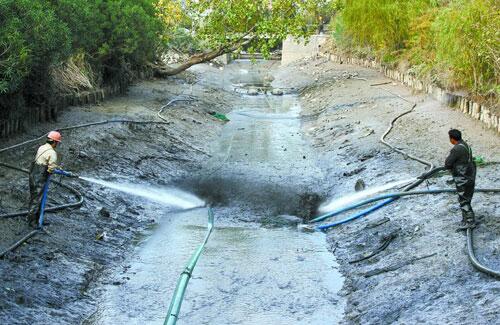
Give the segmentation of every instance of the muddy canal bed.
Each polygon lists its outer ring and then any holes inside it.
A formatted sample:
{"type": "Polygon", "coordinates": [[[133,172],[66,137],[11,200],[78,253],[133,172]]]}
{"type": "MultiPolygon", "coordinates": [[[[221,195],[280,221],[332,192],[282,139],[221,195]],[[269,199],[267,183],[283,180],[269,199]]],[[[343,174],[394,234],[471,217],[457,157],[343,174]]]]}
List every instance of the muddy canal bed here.
{"type": "MultiPolygon", "coordinates": [[[[450,149],[446,134],[451,127],[461,128],[476,154],[483,156],[490,164],[479,169],[477,185],[483,187],[496,187],[500,179],[498,136],[477,123],[423,95],[415,95],[396,83],[385,84],[383,90],[369,85],[389,81],[375,70],[336,64],[323,59],[310,59],[279,67],[277,63],[241,61],[219,68],[202,64],[173,79],[143,82],[131,88],[127,96],[112,99],[99,106],[73,107],[60,117],[60,122],[38,126],[0,146],[24,141],[59,126],[119,117],[155,119],[161,106],[182,93],[195,99],[177,103],[162,112],[169,124],[161,127],[123,125],[103,126],[64,134],[65,144],[60,148],[67,169],[93,178],[161,187],[174,186],[196,195],[215,208],[215,229],[188,285],[179,324],[317,324],[460,323],[495,324],[500,322],[500,282],[476,271],[467,259],[464,235],[454,231],[460,217],[455,195],[402,199],[370,216],[328,231],[325,235],[297,232],[296,223],[311,218],[322,201],[351,193],[360,179],[369,187],[420,175],[425,167],[380,145],[379,138],[394,117],[409,108],[402,96],[418,104],[416,110],[398,121],[388,141],[439,166],[450,149]],[[352,261],[373,251],[388,237],[394,238],[380,253],[359,262],[352,261]],[[231,121],[224,124],[208,113],[226,113],[231,121]]],[[[86,194],[82,208],[48,215],[48,233],[36,237],[0,262],[0,323],[115,324],[162,324],[178,277],[204,235],[207,221],[206,207],[182,212],[94,185],[67,180],[86,194]]],[[[475,231],[476,253],[483,264],[499,270],[500,225],[495,218],[500,214],[500,207],[494,195],[476,195],[473,203],[480,225],[475,231]]],[[[0,213],[21,209],[26,205],[27,181],[18,172],[0,169],[0,213]]],[[[0,246],[4,248],[27,230],[24,220],[2,221],[0,246]]],[[[1,160],[28,167],[36,145],[2,155],[1,160]]],[[[73,199],[69,194],[54,187],[52,205],[73,199]]],[[[443,188],[452,186],[449,178],[432,179],[427,186],[443,188]]]]}
{"type": "MultiPolygon", "coordinates": [[[[470,263],[466,250],[466,235],[455,230],[461,218],[456,195],[435,195],[402,199],[366,217],[328,230],[327,239],[346,279],[341,295],[347,298],[344,322],[350,324],[453,324],[495,324],[500,322],[500,281],[478,271],[470,263]],[[358,262],[353,261],[374,252],[391,236],[396,236],[385,249],[368,259],[358,262]]],[[[485,130],[480,123],[424,95],[413,93],[398,83],[392,82],[375,70],[343,64],[336,64],[321,58],[297,62],[278,70],[275,84],[303,88],[301,97],[303,128],[317,153],[320,166],[330,187],[328,196],[338,198],[352,192],[359,179],[363,180],[368,188],[416,176],[423,172],[425,166],[396,153],[381,144],[379,140],[393,118],[410,108],[414,101],[417,105],[414,111],[397,121],[387,140],[402,150],[442,166],[451,148],[447,133],[450,128],[459,128],[475,154],[482,156],[491,164],[478,168],[476,187],[497,188],[500,180],[500,148],[497,134],[491,130],[485,130]],[[387,83],[379,87],[369,86],[377,83],[387,83]],[[349,77],[354,74],[358,79],[349,77]]],[[[498,195],[476,193],[472,202],[479,225],[474,231],[476,254],[480,262],[499,271],[500,224],[497,219],[500,214],[498,195]]],[[[448,174],[422,185],[419,189],[453,187],[453,182],[448,174]]],[[[352,214],[343,214],[328,221],[344,219],[352,214]]]]}
{"type": "MultiPolygon", "coordinates": [[[[342,286],[342,280],[336,265],[326,247],[324,237],[318,234],[313,235],[297,232],[295,227],[277,228],[262,228],[259,224],[237,223],[224,224],[224,220],[239,212],[234,209],[215,209],[216,226],[204,253],[197,266],[189,284],[178,323],[183,324],[292,324],[305,321],[309,324],[324,324],[324,319],[330,319],[329,324],[336,324],[341,317],[343,307],[336,294],[342,286]]],[[[111,285],[103,296],[97,312],[87,324],[161,324],[165,317],[171,295],[175,287],[177,278],[184,268],[187,259],[203,239],[207,214],[206,208],[193,211],[174,214],[164,220],[154,234],[137,248],[136,254],[116,277],[117,282],[123,281],[123,285],[115,286],[111,285]]]]}
{"type": "MultiPolygon", "coordinates": [[[[248,94],[234,90],[234,83],[261,83],[272,75],[274,63],[235,62],[221,70],[206,65],[195,68],[185,76],[167,81],[145,82],[132,88],[127,97],[114,99],[97,107],[73,108],[63,115],[58,124],[44,125],[31,131],[36,134],[58,126],[121,117],[152,119],[163,104],[181,93],[196,98],[189,103],[179,103],[165,110],[163,115],[171,125],[164,127],[118,125],[97,127],[88,132],[84,130],[64,134],[65,144],[60,148],[68,170],[75,170],[84,176],[116,183],[135,183],[157,187],[173,185],[197,195],[213,205],[216,215],[216,227],[189,286],[180,319],[184,324],[208,324],[301,323],[322,324],[326,317],[330,323],[339,323],[344,308],[342,300],[337,295],[343,280],[322,235],[297,232],[296,223],[310,216],[319,202],[322,173],[316,166],[313,152],[302,136],[298,97],[294,95],[248,94]],[[207,114],[213,111],[228,113],[231,122],[225,124],[207,114]]],[[[26,322],[49,323],[162,323],[177,280],[193,250],[199,243],[205,231],[206,209],[179,212],[93,184],[70,181],[85,194],[86,201],[81,209],[49,215],[48,235],[39,236],[3,260],[1,266],[5,287],[1,297],[0,319],[13,324],[26,322]]],[[[2,211],[21,209],[24,204],[25,179],[14,172],[4,169],[1,176],[10,183],[2,183],[2,211]],[[20,188],[10,194],[8,188],[13,183],[20,188]]],[[[2,245],[7,245],[27,230],[22,219],[6,221],[2,245]]],[[[6,155],[3,159],[20,161],[22,166],[28,165],[34,145],[6,155]]],[[[71,200],[69,195],[54,188],[52,203],[71,200]]],[[[27,134],[11,141],[18,142],[31,136],[27,134]]]]}
{"type": "MultiPolygon", "coordinates": [[[[336,293],[341,289],[343,281],[333,256],[326,248],[325,238],[319,232],[314,234],[299,232],[296,224],[302,220],[295,216],[312,214],[300,203],[307,194],[313,192],[322,176],[321,171],[317,168],[308,144],[301,135],[300,107],[297,96],[243,95],[241,102],[228,114],[230,120],[212,146],[211,157],[200,171],[189,177],[178,181],[178,185],[201,196],[214,206],[215,228],[205,251],[196,268],[188,288],[179,320],[179,324],[292,324],[297,323],[324,324],[326,318],[331,325],[341,321],[344,305],[336,293]]],[[[137,251],[125,272],[115,275],[126,280],[122,286],[111,288],[104,295],[98,311],[89,322],[93,324],[128,323],[162,323],[178,277],[191,253],[203,239],[207,215],[206,208],[171,215],[137,251]]],[[[259,76],[245,72],[252,69],[251,62],[238,63],[247,67],[238,79],[254,78],[259,76]]]]}

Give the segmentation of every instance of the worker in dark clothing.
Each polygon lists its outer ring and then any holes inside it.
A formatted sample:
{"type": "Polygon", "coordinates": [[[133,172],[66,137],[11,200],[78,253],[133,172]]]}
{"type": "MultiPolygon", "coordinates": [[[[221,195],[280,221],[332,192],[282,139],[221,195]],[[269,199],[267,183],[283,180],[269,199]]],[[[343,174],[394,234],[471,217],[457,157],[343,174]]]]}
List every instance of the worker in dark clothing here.
{"type": "Polygon", "coordinates": [[[462,230],[475,227],[475,216],[471,205],[471,201],[474,193],[476,173],[476,167],[473,158],[471,149],[468,144],[464,142],[460,131],[455,129],[448,131],[450,142],[454,145],[445,161],[445,167],[451,171],[457,190],[459,203],[462,214],[462,222],[460,225],[459,229],[462,230]]]}
{"type": "Polygon", "coordinates": [[[42,199],[44,190],[46,184],[50,173],[51,173],[58,168],[57,163],[57,154],[55,149],[61,141],[61,134],[56,131],[51,131],[47,136],[47,140],[45,144],[39,147],[34,160],[30,166],[29,179],[30,196],[27,221],[31,227],[36,228],[38,225],[42,199]]]}

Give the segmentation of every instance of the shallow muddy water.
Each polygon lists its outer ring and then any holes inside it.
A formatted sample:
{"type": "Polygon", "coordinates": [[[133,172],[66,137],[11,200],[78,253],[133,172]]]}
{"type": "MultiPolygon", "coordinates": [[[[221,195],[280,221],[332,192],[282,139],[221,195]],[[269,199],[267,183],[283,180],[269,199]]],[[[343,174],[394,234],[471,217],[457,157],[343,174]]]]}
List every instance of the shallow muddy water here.
{"type": "MultiPolygon", "coordinates": [[[[311,234],[298,232],[295,225],[272,228],[261,226],[259,219],[279,220],[278,214],[292,214],[301,194],[313,190],[316,183],[322,180],[323,175],[315,164],[314,156],[301,136],[299,115],[300,107],[295,95],[275,96],[266,95],[242,96],[241,104],[233,110],[218,142],[214,143],[212,157],[201,172],[193,175],[194,180],[185,186],[215,205],[215,228],[189,283],[178,324],[336,324],[341,320],[344,302],[336,295],[343,283],[334,258],[327,250],[324,235],[317,233],[311,234]]],[[[95,324],[162,324],[178,278],[195,248],[200,244],[206,231],[207,215],[206,207],[193,210],[169,214],[149,238],[141,243],[133,256],[107,287],[98,311],[89,322],[95,324]]],[[[255,83],[254,65],[247,63],[236,63],[232,73],[240,73],[239,82],[249,75],[255,83]]]]}
{"type": "MultiPolygon", "coordinates": [[[[327,252],[323,235],[301,233],[292,228],[278,228],[270,229],[244,224],[233,224],[228,226],[220,225],[216,227],[198,264],[188,287],[178,323],[183,324],[292,324],[302,322],[309,324],[325,324],[325,318],[330,325],[339,320],[343,307],[336,294],[341,287],[342,281],[331,254],[327,252]]],[[[169,303],[178,278],[191,254],[203,239],[207,216],[206,209],[198,209],[173,215],[160,226],[151,237],[141,244],[136,255],[113,281],[116,285],[110,284],[92,324],[162,324],[167,312],[169,303]]]]}

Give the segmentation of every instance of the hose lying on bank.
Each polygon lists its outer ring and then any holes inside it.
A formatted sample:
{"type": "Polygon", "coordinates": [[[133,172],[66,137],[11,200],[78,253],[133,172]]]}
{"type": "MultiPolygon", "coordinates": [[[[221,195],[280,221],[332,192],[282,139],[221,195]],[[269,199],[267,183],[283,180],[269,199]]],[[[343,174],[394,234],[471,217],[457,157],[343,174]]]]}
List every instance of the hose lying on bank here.
{"type": "Polygon", "coordinates": [[[157,116],[164,121],[168,122],[168,120],[162,116],[162,114],[165,108],[166,108],[172,104],[179,101],[192,101],[196,99],[191,96],[187,96],[186,98],[183,98],[183,94],[182,94],[178,96],[177,96],[173,99],[169,101],[166,105],[162,106],[158,112],[157,111],[157,116]]]}
{"type": "MultiPolygon", "coordinates": [[[[392,130],[396,121],[403,116],[407,115],[415,109],[416,103],[410,101],[405,98],[382,87],[382,89],[398,97],[412,105],[411,109],[397,116],[391,121],[389,126],[385,133],[380,137],[380,142],[407,158],[417,161],[428,166],[428,172],[404,189],[402,190],[410,195],[416,195],[420,192],[420,194],[432,194],[432,192],[427,191],[417,191],[412,194],[409,191],[419,185],[427,178],[444,169],[443,167],[438,168],[434,168],[433,164],[418,157],[411,155],[387,142],[385,139],[392,130]]],[[[398,195],[388,196],[380,196],[374,199],[380,200],[385,199],[385,201],[381,202],[376,205],[347,218],[325,225],[318,226],[318,230],[323,230],[343,224],[367,215],[393,202],[403,196],[403,193],[395,193],[398,195]]],[[[500,278],[500,272],[491,269],[481,264],[476,258],[473,245],[473,229],[469,228],[467,231],[467,250],[469,259],[474,267],[481,272],[500,278]]],[[[317,222],[348,210],[356,208],[369,203],[364,201],[350,207],[315,218],[312,222],[317,222]]],[[[489,192],[499,192],[499,189],[482,189],[482,191],[489,192]]],[[[441,193],[454,191],[453,190],[436,190],[441,193]]]]}
{"type": "MultiPolygon", "coordinates": [[[[370,198],[327,214],[316,218],[309,222],[318,222],[347,211],[355,209],[365,205],[379,201],[384,200],[378,204],[368,209],[347,218],[331,223],[323,225],[317,227],[317,229],[322,230],[337,226],[359,218],[372,212],[384,205],[385,205],[401,197],[419,195],[437,194],[448,193],[456,193],[457,189],[435,189],[431,190],[413,191],[389,193],[370,198]]],[[[475,190],[475,192],[490,193],[500,193],[500,189],[479,188],[475,190]]]]}
{"type": "MultiPolygon", "coordinates": [[[[44,212],[52,212],[57,211],[68,208],[78,207],[82,205],[84,199],[82,194],[77,190],[73,187],[63,183],[55,180],[51,180],[51,182],[55,183],[73,193],[77,200],[77,201],[69,203],[46,208],[44,212]]],[[[0,219],[6,218],[10,218],[27,215],[29,211],[21,211],[5,214],[0,215],[0,219]]],[[[0,162],[0,166],[19,171],[25,173],[29,173],[29,171],[15,166],[0,162]]]]}
{"type": "Polygon", "coordinates": [[[184,296],[186,288],[191,277],[194,269],[197,263],[200,256],[203,251],[208,240],[211,234],[213,229],[214,220],[214,216],[211,206],[208,209],[208,222],[207,231],[204,240],[192,256],[183,272],[181,274],[179,279],[171,301],[167,315],[164,322],[164,325],[175,325],[178,319],[181,306],[184,296]]]}
{"type": "MultiPolygon", "coordinates": [[[[170,123],[159,114],[168,106],[175,102],[185,100],[176,95],[176,97],[163,106],[158,113],[159,117],[164,121],[148,120],[144,121],[142,120],[120,119],[106,120],[81,124],[60,128],[56,129],[60,131],[65,131],[94,126],[116,123],[145,124],[149,124],[170,125],[170,123]]],[[[53,182],[65,188],[71,192],[77,197],[77,201],[69,203],[46,208],[44,212],[50,212],[62,210],[67,208],[78,207],[82,205],[83,201],[83,195],[77,190],[71,186],[54,180],[53,182]]],[[[48,133],[44,133],[44,134],[34,139],[29,140],[13,145],[0,149],[0,154],[13,149],[29,144],[44,140],[48,133]]],[[[36,235],[37,231],[30,231],[30,232],[17,241],[1,254],[2,257],[7,253],[15,249],[30,238],[36,235]]],[[[0,219],[5,218],[19,217],[28,214],[28,211],[20,211],[1,215],[0,214],[0,219]]],[[[28,173],[28,170],[20,168],[19,167],[0,162],[0,166],[3,167],[28,173]]],[[[179,139],[176,139],[194,150],[207,154],[200,149],[186,143],[179,139]]],[[[188,100],[192,100],[191,96],[188,100]]]]}
{"type": "MultiPolygon", "coordinates": [[[[124,123],[147,124],[168,124],[167,122],[150,120],[151,121],[144,121],[124,119],[115,119],[113,120],[106,120],[75,125],[73,126],[58,128],[55,130],[61,131],[65,131],[94,126],[107,124],[114,123],[124,123]]],[[[0,153],[2,153],[28,144],[37,142],[45,139],[48,133],[44,133],[44,134],[36,138],[29,140],[4,148],[0,149],[0,153]]]]}
{"type": "Polygon", "coordinates": [[[489,268],[481,264],[476,258],[473,243],[473,229],[469,228],[467,230],[467,250],[469,259],[472,265],[478,270],[482,272],[498,278],[500,279],[500,272],[489,268]]]}
{"type": "Polygon", "coordinates": [[[29,239],[38,233],[41,230],[33,230],[12,244],[7,248],[1,252],[0,253],[0,258],[2,258],[8,253],[14,250],[29,239]]]}
{"type": "MultiPolygon", "coordinates": [[[[427,178],[443,169],[441,168],[434,168],[434,165],[430,162],[408,154],[402,150],[392,145],[386,141],[386,138],[393,129],[396,121],[402,117],[412,112],[416,108],[417,104],[408,100],[405,98],[388,90],[384,89],[386,91],[413,105],[410,109],[398,115],[392,119],[386,131],[382,135],[379,141],[386,146],[410,159],[414,160],[428,166],[428,172],[425,174],[427,178]]],[[[367,215],[397,200],[400,197],[391,197],[384,201],[379,203],[376,205],[347,218],[328,225],[323,225],[318,228],[324,230],[338,225],[343,224],[367,215]]],[[[419,186],[426,179],[422,177],[423,178],[418,178],[403,189],[404,193],[419,186]]],[[[312,222],[316,222],[327,218],[336,214],[337,213],[330,213],[314,219],[312,222]]]]}

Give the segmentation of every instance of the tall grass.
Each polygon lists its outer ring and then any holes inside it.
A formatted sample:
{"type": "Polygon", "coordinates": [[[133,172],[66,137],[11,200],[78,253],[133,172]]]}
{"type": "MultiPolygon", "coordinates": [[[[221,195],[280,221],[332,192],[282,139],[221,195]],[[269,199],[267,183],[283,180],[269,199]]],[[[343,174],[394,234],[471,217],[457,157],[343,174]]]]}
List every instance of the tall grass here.
{"type": "Polygon", "coordinates": [[[494,0],[343,0],[343,11],[338,12],[333,20],[333,36],[337,45],[344,50],[362,52],[365,56],[368,48],[372,55],[386,63],[410,65],[418,74],[431,78],[449,88],[463,88],[474,94],[498,98],[500,94],[500,1],[494,0]]]}
{"type": "Polygon", "coordinates": [[[441,69],[445,69],[451,71],[455,82],[470,89],[475,93],[490,94],[495,92],[499,95],[500,73],[500,2],[496,0],[456,0],[439,12],[431,28],[435,36],[434,39],[436,51],[436,58],[434,63],[441,69]]]}

